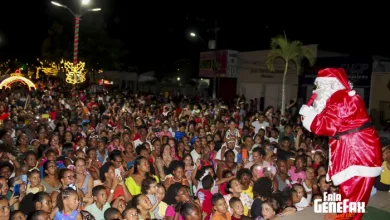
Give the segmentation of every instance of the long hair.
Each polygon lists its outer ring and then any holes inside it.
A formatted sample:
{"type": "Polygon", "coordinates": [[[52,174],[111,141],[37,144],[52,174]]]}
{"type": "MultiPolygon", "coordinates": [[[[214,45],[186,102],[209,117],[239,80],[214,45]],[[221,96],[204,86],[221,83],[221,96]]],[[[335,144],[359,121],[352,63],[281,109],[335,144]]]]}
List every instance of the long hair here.
{"type": "Polygon", "coordinates": [[[63,212],[65,207],[64,206],[63,200],[69,197],[69,196],[73,194],[78,196],[77,191],[73,189],[68,189],[68,188],[64,190],[57,195],[57,206],[60,212],[63,212]]]}

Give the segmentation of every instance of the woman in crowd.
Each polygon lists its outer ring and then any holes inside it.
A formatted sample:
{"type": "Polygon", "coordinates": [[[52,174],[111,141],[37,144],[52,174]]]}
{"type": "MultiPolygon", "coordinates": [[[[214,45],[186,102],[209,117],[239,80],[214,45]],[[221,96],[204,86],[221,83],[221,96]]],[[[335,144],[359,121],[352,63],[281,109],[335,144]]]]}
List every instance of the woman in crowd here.
{"type": "MultiPolygon", "coordinates": [[[[230,207],[222,216],[232,216],[236,218],[271,219],[306,208],[306,205],[325,192],[337,192],[337,188],[326,181],[328,150],[326,139],[317,137],[302,129],[301,122],[296,116],[288,113],[283,116],[273,106],[260,113],[257,102],[242,97],[227,102],[212,100],[199,96],[189,97],[164,94],[132,93],[114,86],[108,89],[82,86],[71,88],[59,81],[51,79],[37,83],[37,90],[24,95],[15,96],[11,91],[0,98],[0,115],[6,119],[0,127],[0,206],[11,206],[13,219],[19,218],[21,211],[33,218],[52,216],[55,220],[89,218],[101,215],[83,210],[88,206],[97,208],[106,204],[110,206],[104,214],[108,219],[153,219],[156,213],[167,220],[212,218],[216,209],[209,200],[220,193],[223,200],[217,204],[230,207]],[[145,192],[141,194],[143,181],[152,179],[145,192]],[[104,187],[103,193],[93,195],[94,186],[104,187]],[[234,209],[242,205],[243,213],[234,209]],[[34,190],[28,190],[27,186],[32,183],[34,190]],[[33,204],[29,209],[25,209],[24,204],[33,204]],[[134,206],[125,208],[125,202],[134,206]],[[230,198],[235,205],[230,206],[230,198]],[[261,123],[264,127],[255,126],[261,123]],[[50,120],[45,117],[48,113],[50,120]]],[[[388,185],[385,172],[375,186],[383,190],[383,184],[388,185]]],[[[8,219],[10,214],[6,209],[0,209],[0,218],[8,219]]],[[[386,149],[384,159],[387,165],[390,160],[386,149]]]]}

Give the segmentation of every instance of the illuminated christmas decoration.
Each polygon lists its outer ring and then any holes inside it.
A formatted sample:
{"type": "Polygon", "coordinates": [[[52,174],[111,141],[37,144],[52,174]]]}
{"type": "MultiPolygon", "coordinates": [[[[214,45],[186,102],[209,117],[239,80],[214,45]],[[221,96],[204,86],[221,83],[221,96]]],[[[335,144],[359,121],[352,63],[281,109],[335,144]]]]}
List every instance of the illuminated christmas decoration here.
{"type": "Polygon", "coordinates": [[[26,85],[31,92],[32,89],[36,89],[36,87],[34,83],[27,78],[23,77],[23,76],[20,71],[21,70],[16,70],[15,73],[11,74],[11,76],[7,78],[0,83],[0,89],[6,89],[11,87],[11,85],[17,82],[20,82],[26,85]]]}
{"type": "Polygon", "coordinates": [[[64,64],[65,69],[66,73],[66,82],[71,84],[75,84],[82,83],[86,80],[85,73],[86,75],[85,66],[85,62],[80,62],[76,64],[66,61],[64,64]]]}
{"type": "Polygon", "coordinates": [[[28,75],[27,76],[31,79],[34,73],[36,73],[31,69],[33,68],[29,68],[28,71],[28,75]]]}
{"type": "Polygon", "coordinates": [[[11,70],[9,67],[10,60],[9,60],[5,62],[0,64],[0,74],[7,74],[12,71],[11,70]]]}
{"type": "Polygon", "coordinates": [[[98,81],[99,85],[113,85],[114,84],[113,81],[105,80],[101,79],[103,80],[100,80],[98,81]]]}
{"type": "Polygon", "coordinates": [[[36,74],[36,79],[40,78],[39,77],[39,72],[41,71],[45,73],[46,75],[51,76],[57,76],[59,72],[61,69],[61,65],[64,63],[62,59],[58,65],[56,62],[53,62],[51,63],[45,60],[46,61],[41,61],[38,59],[37,59],[41,65],[41,67],[37,67],[36,74]]]}

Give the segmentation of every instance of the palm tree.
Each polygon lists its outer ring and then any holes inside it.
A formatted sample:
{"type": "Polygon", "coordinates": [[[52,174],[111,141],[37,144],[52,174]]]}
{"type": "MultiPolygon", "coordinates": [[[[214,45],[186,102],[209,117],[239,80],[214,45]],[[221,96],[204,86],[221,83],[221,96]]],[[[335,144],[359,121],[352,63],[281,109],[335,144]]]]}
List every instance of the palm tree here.
{"type": "Polygon", "coordinates": [[[304,47],[302,42],[298,41],[290,41],[284,36],[278,36],[271,39],[271,49],[268,55],[266,63],[268,68],[271,72],[275,72],[274,64],[274,60],[278,58],[285,60],[285,65],[283,77],[282,90],[282,99],[281,114],[285,116],[285,94],[286,78],[288,70],[289,64],[290,62],[295,63],[297,71],[297,75],[301,74],[300,73],[301,63],[305,57],[309,62],[310,66],[314,65],[315,61],[315,56],[311,50],[304,47]]]}

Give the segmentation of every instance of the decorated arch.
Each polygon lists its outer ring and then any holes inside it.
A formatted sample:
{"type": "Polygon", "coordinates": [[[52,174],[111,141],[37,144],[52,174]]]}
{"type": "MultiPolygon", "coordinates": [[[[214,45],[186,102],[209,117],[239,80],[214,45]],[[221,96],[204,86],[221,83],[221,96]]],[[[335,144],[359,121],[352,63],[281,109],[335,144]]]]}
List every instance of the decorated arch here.
{"type": "Polygon", "coordinates": [[[30,80],[29,79],[24,77],[21,73],[20,70],[16,70],[15,73],[11,74],[11,76],[7,78],[0,83],[0,89],[6,89],[11,87],[11,85],[17,82],[20,82],[27,86],[30,91],[33,89],[35,90],[36,88],[35,84],[30,80]]]}

